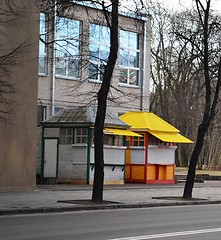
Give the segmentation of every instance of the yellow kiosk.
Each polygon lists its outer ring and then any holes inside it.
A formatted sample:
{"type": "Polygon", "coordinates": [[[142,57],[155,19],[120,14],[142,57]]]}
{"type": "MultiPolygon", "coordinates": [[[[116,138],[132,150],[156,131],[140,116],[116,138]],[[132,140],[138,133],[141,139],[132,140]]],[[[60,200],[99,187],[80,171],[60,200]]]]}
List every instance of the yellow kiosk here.
{"type": "Polygon", "coordinates": [[[193,142],[179,133],[179,130],[174,127],[156,115],[150,112],[129,112],[119,117],[122,121],[131,126],[131,130],[141,135],[139,136],[128,138],[126,154],[126,165],[125,182],[142,182],[148,184],[174,184],[175,182],[174,172],[175,166],[175,157],[176,143],[193,143],[193,142]]]}

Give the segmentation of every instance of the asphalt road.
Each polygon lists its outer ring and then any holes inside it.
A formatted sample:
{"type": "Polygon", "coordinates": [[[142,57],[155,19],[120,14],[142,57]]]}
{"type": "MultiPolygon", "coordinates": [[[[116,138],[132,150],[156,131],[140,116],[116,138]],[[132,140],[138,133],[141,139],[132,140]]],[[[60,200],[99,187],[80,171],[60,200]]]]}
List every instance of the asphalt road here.
{"type": "Polygon", "coordinates": [[[193,206],[171,207],[137,209],[90,211],[53,214],[49,214],[10,216],[0,216],[0,239],[3,240],[88,240],[143,240],[147,239],[180,240],[221,240],[221,205],[203,205],[201,206],[193,206]]]}

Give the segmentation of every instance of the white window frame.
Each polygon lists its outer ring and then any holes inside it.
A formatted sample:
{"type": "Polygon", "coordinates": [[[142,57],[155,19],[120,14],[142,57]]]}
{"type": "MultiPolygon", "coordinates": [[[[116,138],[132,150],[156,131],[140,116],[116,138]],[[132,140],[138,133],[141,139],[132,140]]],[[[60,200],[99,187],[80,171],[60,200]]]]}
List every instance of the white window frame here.
{"type": "Polygon", "coordinates": [[[74,144],[87,144],[88,133],[88,129],[86,128],[75,128],[74,135],[74,144]]]}
{"type": "MultiPolygon", "coordinates": [[[[75,80],[79,80],[80,78],[80,54],[81,32],[81,22],[77,20],[64,17],[57,17],[56,20],[57,25],[56,26],[55,41],[56,45],[55,54],[55,76],[59,78],[75,80]],[[63,69],[65,73],[63,74],[61,74],[57,73],[57,64],[59,64],[57,60],[59,57],[58,58],[59,46],[59,41],[62,42],[60,41],[66,42],[66,46],[63,46],[63,50],[64,48],[66,52],[64,55],[67,54],[67,56],[60,59],[63,59],[63,69]],[[78,36],[71,37],[72,33],[71,35],[68,31],[68,25],[69,21],[71,24],[71,21],[75,21],[79,23],[79,32],[78,36]],[[58,34],[59,28],[58,30],[59,25],[59,21],[61,21],[63,20],[67,21],[67,29],[68,35],[63,37],[61,38],[57,36],[61,34],[58,34]],[[77,77],[75,76],[70,76],[69,73],[71,72],[69,66],[70,62],[73,58],[77,63],[78,60],[77,69],[77,77]],[[78,54],[75,56],[74,57],[70,54],[68,54],[71,50],[70,51],[71,47],[70,47],[73,43],[73,47],[75,42],[79,43],[78,44],[78,54]]],[[[62,48],[61,45],[60,48],[62,48]]]]}
{"type": "Polygon", "coordinates": [[[60,140],[60,144],[72,144],[73,142],[73,129],[71,128],[60,128],[60,134],[59,132],[60,140]]]}
{"type": "Polygon", "coordinates": [[[123,50],[127,52],[127,65],[121,65],[120,60],[121,56],[119,56],[119,71],[124,70],[127,72],[126,75],[126,82],[121,82],[119,76],[119,85],[124,86],[131,87],[135,87],[133,88],[139,87],[140,83],[140,60],[139,62],[140,51],[139,46],[140,48],[139,39],[139,33],[130,31],[124,30],[120,30],[120,53],[122,49],[123,50]],[[122,31],[125,32],[127,32],[129,34],[136,34],[137,36],[137,42],[135,47],[133,48],[132,49],[129,45],[129,40],[127,43],[128,47],[126,47],[122,44],[121,33],[122,31]],[[137,58],[137,67],[133,66],[130,66],[130,57],[132,52],[136,54],[137,58]],[[134,71],[138,73],[136,75],[137,81],[137,83],[135,84],[131,84],[130,81],[130,71],[134,71]]]}

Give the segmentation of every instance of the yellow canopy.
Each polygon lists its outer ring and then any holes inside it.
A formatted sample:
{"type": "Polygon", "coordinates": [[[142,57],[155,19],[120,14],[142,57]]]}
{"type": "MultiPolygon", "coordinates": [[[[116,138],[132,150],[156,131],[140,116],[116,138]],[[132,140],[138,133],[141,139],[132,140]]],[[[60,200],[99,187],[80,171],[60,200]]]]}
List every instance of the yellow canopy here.
{"type": "Polygon", "coordinates": [[[150,133],[159,139],[165,142],[183,143],[193,143],[193,141],[192,141],[178,133],[174,133],[164,132],[153,131],[149,130],[148,132],[150,133]]]}
{"type": "Polygon", "coordinates": [[[104,134],[112,134],[116,135],[129,136],[134,136],[139,137],[140,135],[129,130],[121,129],[105,128],[104,130],[104,134]]]}
{"type": "Polygon", "coordinates": [[[151,130],[155,131],[174,132],[178,132],[180,131],[159,117],[153,113],[149,112],[129,112],[121,116],[119,118],[127,124],[131,126],[131,129],[136,129],[151,130]]]}
{"type": "Polygon", "coordinates": [[[180,132],[180,131],[153,113],[149,112],[129,112],[123,115],[119,118],[127,124],[131,126],[131,130],[136,131],[147,131],[159,139],[165,142],[187,143],[193,143],[192,141],[178,133],[180,132]]]}

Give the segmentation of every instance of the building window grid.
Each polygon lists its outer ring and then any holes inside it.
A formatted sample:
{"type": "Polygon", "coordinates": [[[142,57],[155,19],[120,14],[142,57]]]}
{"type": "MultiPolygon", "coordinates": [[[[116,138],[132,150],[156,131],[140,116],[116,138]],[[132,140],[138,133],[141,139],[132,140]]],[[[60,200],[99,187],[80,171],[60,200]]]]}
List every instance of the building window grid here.
{"type": "Polygon", "coordinates": [[[132,137],[132,138],[128,136],[126,136],[125,141],[125,145],[127,146],[131,146],[129,145],[134,146],[145,146],[145,139],[144,134],[139,134],[142,136],[138,137],[132,137]]]}
{"type": "Polygon", "coordinates": [[[139,134],[142,136],[138,137],[133,137],[133,146],[145,146],[145,141],[144,134],[139,134]]]}
{"type": "Polygon", "coordinates": [[[94,81],[101,82],[103,81],[103,74],[109,54],[110,42],[110,35],[109,28],[105,26],[100,25],[91,23],[90,26],[90,43],[89,50],[90,52],[89,57],[90,61],[89,66],[89,79],[94,81]]]}
{"type": "Polygon", "coordinates": [[[60,128],[60,144],[72,144],[73,140],[73,129],[71,128],[60,128]]]}
{"type": "Polygon", "coordinates": [[[75,20],[62,17],[57,17],[56,24],[56,37],[55,66],[55,70],[56,76],[74,79],[79,79],[80,75],[80,44],[81,36],[80,31],[81,25],[80,21],[75,20]]]}
{"type": "Polygon", "coordinates": [[[120,71],[120,83],[122,84],[134,86],[138,86],[139,84],[139,56],[140,52],[139,47],[139,35],[138,33],[121,30],[120,33],[120,65],[119,63],[120,71]]]}
{"type": "Polygon", "coordinates": [[[74,142],[75,144],[78,143],[76,144],[81,143],[87,143],[87,128],[76,128],[75,131],[75,137],[74,142]]]}

